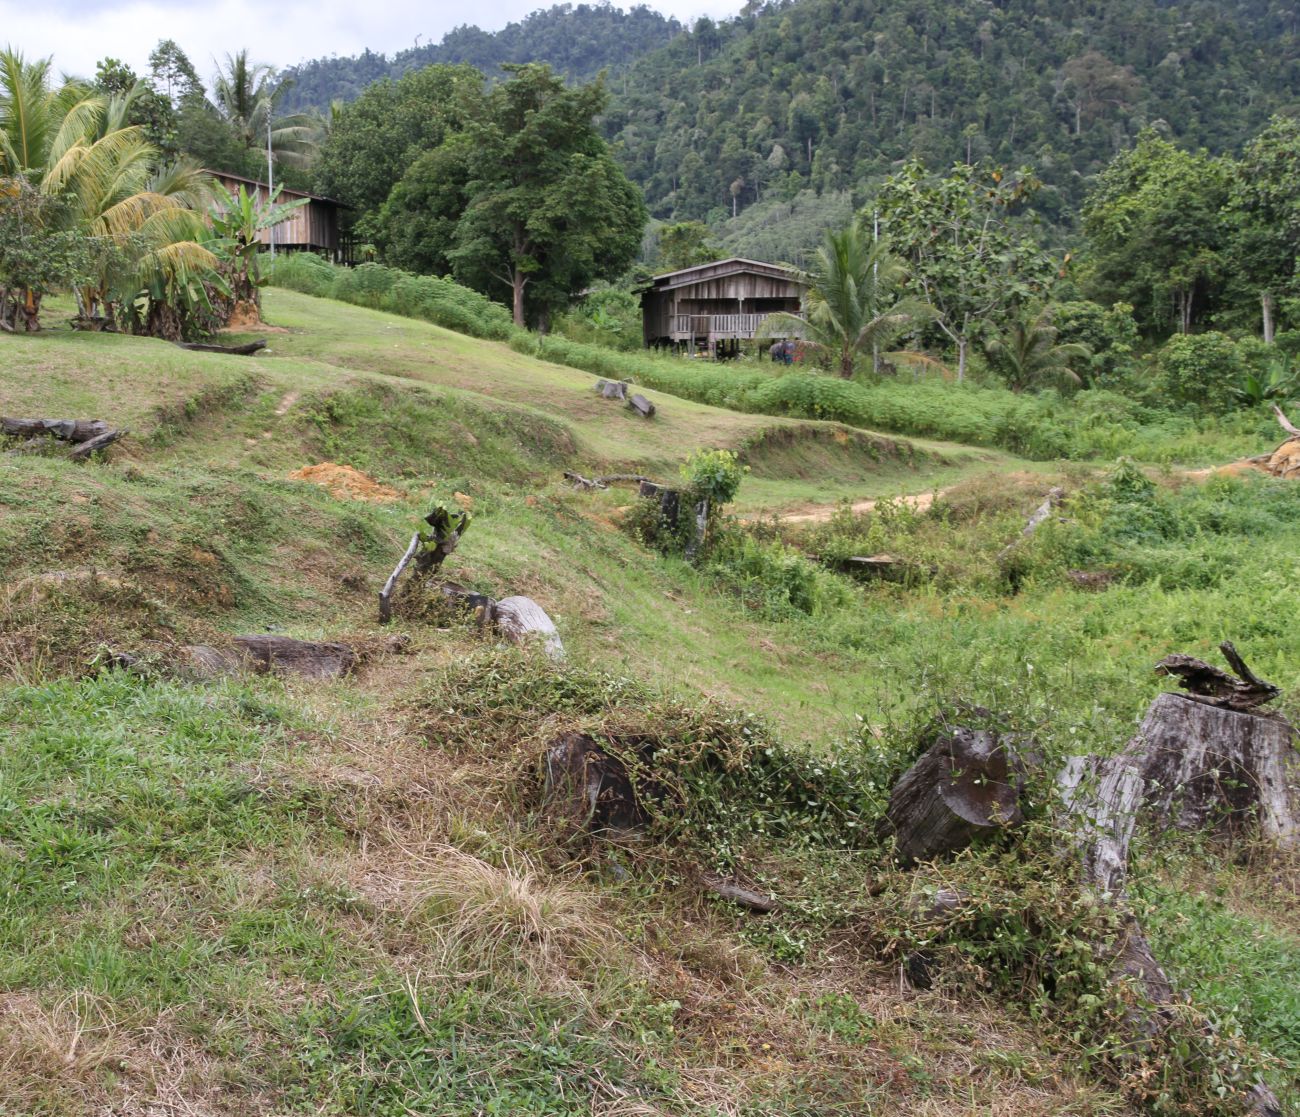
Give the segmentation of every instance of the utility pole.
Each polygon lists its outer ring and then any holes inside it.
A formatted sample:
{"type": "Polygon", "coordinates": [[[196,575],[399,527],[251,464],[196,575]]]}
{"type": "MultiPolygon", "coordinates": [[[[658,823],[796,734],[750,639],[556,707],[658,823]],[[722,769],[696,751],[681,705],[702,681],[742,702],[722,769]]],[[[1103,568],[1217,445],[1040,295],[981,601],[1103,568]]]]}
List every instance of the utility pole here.
{"type": "MultiPolygon", "coordinates": [[[[873,263],[873,310],[878,310],[880,300],[878,285],[878,254],[873,263]]],[[[877,208],[873,212],[873,254],[877,253],[879,237],[879,216],[877,208]]],[[[873,337],[873,374],[878,377],[880,373],[880,363],[879,342],[873,337]]]]}
{"type": "MultiPolygon", "coordinates": [[[[270,209],[274,192],[274,183],[271,138],[271,107],[268,101],[267,106],[267,152],[268,186],[267,208],[270,209]]],[[[275,226],[271,225],[268,231],[269,252],[273,260],[275,256],[275,226]]]]}

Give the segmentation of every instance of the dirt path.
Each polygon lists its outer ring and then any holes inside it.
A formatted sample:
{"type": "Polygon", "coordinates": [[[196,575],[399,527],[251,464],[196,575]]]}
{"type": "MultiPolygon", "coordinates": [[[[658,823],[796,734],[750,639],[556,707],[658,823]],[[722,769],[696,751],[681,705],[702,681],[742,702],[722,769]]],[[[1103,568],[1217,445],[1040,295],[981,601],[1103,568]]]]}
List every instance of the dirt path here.
{"type": "MultiPolygon", "coordinates": [[[[856,501],[849,506],[854,515],[871,511],[881,502],[894,502],[911,508],[916,511],[924,511],[930,507],[937,496],[943,496],[951,487],[923,493],[892,496],[884,496],[856,501]]],[[[785,523],[800,524],[811,524],[828,522],[844,504],[840,503],[811,506],[801,510],[777,514],[777,519],[785,523]]]]}

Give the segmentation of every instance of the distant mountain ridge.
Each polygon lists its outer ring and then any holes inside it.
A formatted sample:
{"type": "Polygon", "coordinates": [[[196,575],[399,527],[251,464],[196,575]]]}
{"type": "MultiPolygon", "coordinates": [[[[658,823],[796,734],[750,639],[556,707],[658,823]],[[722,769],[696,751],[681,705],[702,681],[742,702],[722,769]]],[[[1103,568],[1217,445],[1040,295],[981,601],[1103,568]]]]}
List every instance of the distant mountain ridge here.
{"type": "Polygon", "coordinates": [[[476,26],[462,25],[450,31],[440,42],[409,48],[390,57],[368,50],[352,57],[315,59],[282,69],[282,76],[292,80],[280,103],[286,113],[311,108],[325,109],[336,99],[351,101],[369,84],[386,77],[396,78],[409,71],[433,64],[469,63],[494,76],[503,63],[545,62],[574,81],[590,80],[602,69],[624,67],[636,58],[662,46],[685,30],[679,22],[640,4],[626,11],[604,4],[565,4],[539,10],[497,32],[485,32],[476,26]]]}

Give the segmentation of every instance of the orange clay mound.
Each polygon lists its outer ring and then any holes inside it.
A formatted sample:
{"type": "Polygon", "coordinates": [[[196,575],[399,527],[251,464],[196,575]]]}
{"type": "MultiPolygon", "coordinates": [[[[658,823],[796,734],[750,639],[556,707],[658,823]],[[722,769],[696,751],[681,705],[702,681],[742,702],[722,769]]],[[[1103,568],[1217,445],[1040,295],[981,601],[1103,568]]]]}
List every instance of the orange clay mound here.
{"type": "Polygon", "coordinates": [[[1275,476],[1283,478],[1300,479],[1300,439],[1292,438],[1280,446],[1269,459],[1267,465],[1267,470],[1275,476]]]}
{"type": "Polygon", "coordinates": [[[389,487],[380,484],[365,474],[349,466],[326,462],[303,467],[290,473],[289,478],[308,481],[326,488],[335,498],[384,503],[399,499],[401,494],[389,487]]]}

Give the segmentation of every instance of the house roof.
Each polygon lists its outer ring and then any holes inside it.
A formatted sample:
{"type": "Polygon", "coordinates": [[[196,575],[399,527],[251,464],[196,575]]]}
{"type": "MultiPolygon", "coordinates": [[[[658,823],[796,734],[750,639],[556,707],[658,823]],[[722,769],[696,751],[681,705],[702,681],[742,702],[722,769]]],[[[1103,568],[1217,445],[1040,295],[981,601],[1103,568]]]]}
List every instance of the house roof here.
{"type": "MultiPolygon", "coordinates": [[[[353,207],[338,200],[304,191],[298,190],[282,185],[280,191],[280,198],[305,198],[337,207],[352,209],[353,207]]],[[[207,168],[203,168],[203,172],[219,179],[230,180],[246,184],[264,189],[268,189],[268,184],[260,180],[229,172],[207,168]]]]}
{"type": "Polygon", "coordinates": [[[670,290],[720,276],[742,273],[752,273],[787,280],[800,286],[806,286],[799,272],[787,266],[735,257],[693,266],[653,277],[651,289],[658,291],[670,290]]]}

